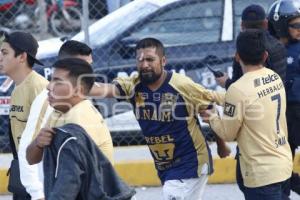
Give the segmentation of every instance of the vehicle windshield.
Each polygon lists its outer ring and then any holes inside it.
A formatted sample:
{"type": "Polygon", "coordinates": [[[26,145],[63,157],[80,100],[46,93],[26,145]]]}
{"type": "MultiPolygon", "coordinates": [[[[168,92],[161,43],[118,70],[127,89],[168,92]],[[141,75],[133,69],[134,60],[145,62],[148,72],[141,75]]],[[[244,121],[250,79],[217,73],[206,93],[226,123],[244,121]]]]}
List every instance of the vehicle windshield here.
{"type": "MultiPolygon", "coordinates": [[[[100,46],[115,38],[119,34],[126,30],[126,29],[139,21],[155,11],[159,8],[159,6],[152,4],[148,2],[141,1],[137,1],[129,4],[121,8],[117,11],[96,22],[90,26],[89,30],[90,34],[90,42],[91,46],[100,46]]],[[[81,30],[81,32],[74,36],[73,39],[75,40],[84,41],[84,34],[81,30]]]]}

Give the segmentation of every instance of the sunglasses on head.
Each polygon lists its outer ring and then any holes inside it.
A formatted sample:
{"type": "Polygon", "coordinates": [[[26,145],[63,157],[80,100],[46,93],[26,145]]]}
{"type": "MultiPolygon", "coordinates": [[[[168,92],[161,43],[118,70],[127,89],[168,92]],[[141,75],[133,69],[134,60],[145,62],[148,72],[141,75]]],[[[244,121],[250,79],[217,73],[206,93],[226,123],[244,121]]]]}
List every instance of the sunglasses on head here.
{"type": "Polygon", "coordinates": [[[295,23],[287,25],[291,28],[298,29],[300,29],[300,23],[295,23]]]}

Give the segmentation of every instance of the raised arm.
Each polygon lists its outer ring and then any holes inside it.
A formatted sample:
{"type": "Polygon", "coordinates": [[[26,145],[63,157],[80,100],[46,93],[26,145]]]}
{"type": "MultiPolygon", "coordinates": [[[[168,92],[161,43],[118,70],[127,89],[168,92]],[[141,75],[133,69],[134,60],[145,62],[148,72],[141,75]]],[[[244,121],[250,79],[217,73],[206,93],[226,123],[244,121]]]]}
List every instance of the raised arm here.
{"type": "Polygon", "coordinates": [[[107,98],[118,97],[120,95],[120,91],[119,90],[116,86],[115,84],[104,83],[96,82],[93,86],[90,92],[90,95],[95,97],[102,98],[107,98]]]}

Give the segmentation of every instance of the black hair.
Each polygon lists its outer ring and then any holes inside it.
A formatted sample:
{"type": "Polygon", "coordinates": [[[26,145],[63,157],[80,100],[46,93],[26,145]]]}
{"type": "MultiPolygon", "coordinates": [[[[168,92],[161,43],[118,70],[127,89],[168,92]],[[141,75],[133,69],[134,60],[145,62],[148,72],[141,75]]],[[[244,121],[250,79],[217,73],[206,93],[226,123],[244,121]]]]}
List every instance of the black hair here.
{"type": "Polygon", "coordinates": [[[157,54],[161,57],[165,56],[165,52],[164,47],[162,43],[162,42],[157,39],[153,38],[145,38],[141,40],[137,43],[136,47],[136,51],[140,49],[149,48],[149,47],[152,48],[150,47],[156,48],[156,50],[157,54]]]}
{"type": "Polygon", "coordinates": [[[68,40],[62,45],[59,51],[58,55],[60,59],[63,58],[71,57],[78,55],[83,55],[87,56],[91,54],[92,53],[92,49],[87,45],[84,43],[78,41],[72,40],[68,40]]]}
{"type": "Polygon", "coordinates": [[[95,77],[93,75],[93,70],[91,65],[84,60],[77,58],[64,58],[57,61],[53,64],[53,68],[66,70],[67,71],[69,72],[69,76],[72,78],[77,82],[79,77],[82,85],[84,86],[85,90],[85,94],[88,94],[93,85],[95,81],[95,77]]]}
{"type": "Polygon", "coordinates": [[[237,38],[236,45],[237,52],[239,55],[244,64],[249,65],[254,65],[263,64],[264,62],[263,58],[266,50],[265,43],[265,35],[263,31],[261,30],[247,30],[245,31],[240,33],[237,38]]]}
{"type": "MultiPolygon", "coordinates": [[[[33,58],[28,54],[27,55],[27,62],[30,68],[31,67],[32,68],[35,62],[33,58]]],[[[26,54],[26,52],[14,47],[12,45],[10,46],[14,49],[15,53],[15,57],[16,57],[21,54],[25,52],[26,54]]]]}

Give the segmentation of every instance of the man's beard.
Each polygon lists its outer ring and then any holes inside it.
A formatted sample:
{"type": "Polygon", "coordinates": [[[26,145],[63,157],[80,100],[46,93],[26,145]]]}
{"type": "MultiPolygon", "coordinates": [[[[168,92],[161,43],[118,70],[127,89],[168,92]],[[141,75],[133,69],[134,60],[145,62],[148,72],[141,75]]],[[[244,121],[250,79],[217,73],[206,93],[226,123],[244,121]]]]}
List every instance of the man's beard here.
{"type": "Polygon", "coordinates": [[[141,82],[147,85],[151,84],[157,81],[162,75],[163,69],[160,73],[156,73],[153,71],[146,71],[148,72],[139,71],[139,75],[141,82]]]}

